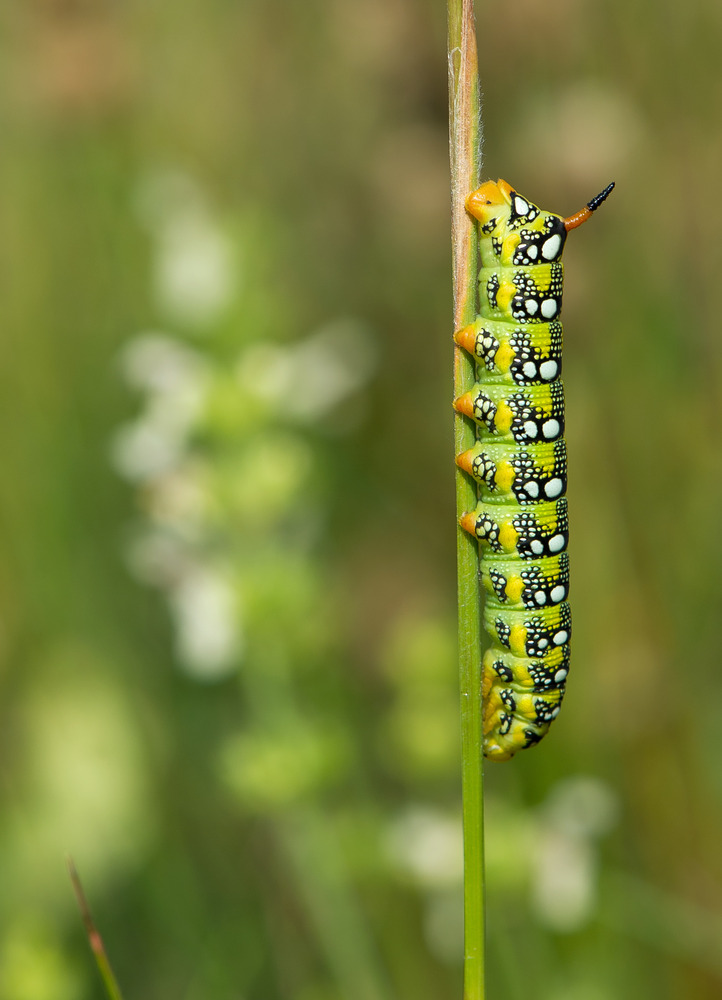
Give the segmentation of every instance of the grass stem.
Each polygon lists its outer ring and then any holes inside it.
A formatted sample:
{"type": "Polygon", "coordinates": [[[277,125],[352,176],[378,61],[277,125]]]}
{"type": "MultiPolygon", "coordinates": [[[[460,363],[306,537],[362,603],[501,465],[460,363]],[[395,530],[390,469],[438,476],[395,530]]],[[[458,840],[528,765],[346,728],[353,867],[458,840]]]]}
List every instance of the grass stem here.
{"type": "Polygon", "coordinates": [[[76,867],[72,859],[68,857],[67,862],[69,874],[81,914],[90,946],[93,953],[108,996],[110,1000],[124,1000],[112,969],[101,937],[94,922],[76,867]]]}
{"type": "MultiPolygon", "coordinates": [[[[485,916],[484,909],[484,874],[481,667],[481,599],[478,572],[478,547],[476,541],[459,527],[457,543],[458,587],[458,645],[461,699],[463,824],[464,847],[464,1000],[485,1000],[484,955],[485,916]]],[[[478,245],[476,228],[465,209],[465,196],[479,185],[481,168],[481,104],[473,0],[447,0],[450,146],[452,210],[452,254],[455,331],[474,320],[476,313],[476,285],[478,269],[478,245]]],[[[473,360],[457,345],[454,352],[454,397],[468,391],[476,380],[473,360]]],[[[463,471],[456,469],[456,495],[457,517],[476,506],[476,489],[463,471]]],[[[456,414],[454,436],[455,455],[473,446],[477,434],[467,417],[456,414]]]]}

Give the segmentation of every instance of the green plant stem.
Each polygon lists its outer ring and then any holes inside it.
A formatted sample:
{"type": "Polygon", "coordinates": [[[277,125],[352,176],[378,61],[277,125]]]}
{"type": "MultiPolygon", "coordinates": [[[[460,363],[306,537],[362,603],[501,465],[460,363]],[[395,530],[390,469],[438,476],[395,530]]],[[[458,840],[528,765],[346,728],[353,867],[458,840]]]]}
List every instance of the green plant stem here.
{"type": "MultiPolygon", "coordinates": [[[[464,1000],[481,1000],[485,997],[484,958],[485,915],[484,908],[483,776],[481,680],[481,598],[478,573],[478,546],[475,540],[459,527],[457,542],[458,591],[458,643],[461,701],[462,771],[464,865],[464,1000]]],[[[465,209],[465,196],[479,185],[481,165],[481,107],[473,0],[448,0],[448,51],[452,226],[452,254],[455,331],[474,320],[476,313],[476,287],[478,267],[478,244],[476,228],[465,209]]],[[[454,353],[454,397],[469,391],[475,380],[474,361],[458,346],[454,353]]],[[[456,495],[457,517],[476,506],[476,489],[465,474],[456,469],[456,495]]],[[[457,413],[454,434],[455,454],[472,447],[477,435],[470,421],[457,413]]]]}
{"type": "Polygon", "coordinates": [[[67,859],[68,870],[91,948],[95,957],[98,968],[106,990],[109,1000],[124,1000],[112,969],[101,937],[96,927],[76,868],[72,859],[67,859]]]}

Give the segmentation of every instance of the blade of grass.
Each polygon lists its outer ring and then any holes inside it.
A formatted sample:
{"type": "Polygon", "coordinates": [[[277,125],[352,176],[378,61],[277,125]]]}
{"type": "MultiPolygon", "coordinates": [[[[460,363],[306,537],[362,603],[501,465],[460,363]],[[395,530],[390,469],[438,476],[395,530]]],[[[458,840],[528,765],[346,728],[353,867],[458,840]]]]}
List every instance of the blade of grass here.
{"type": "Polygon", "coordinates": [[[89,943],[95,957],[98,968],[107,993],[110,1000],[123,1000],[119,986],[113,972],[101,937],[96,927],[76,868],[70,856],[67,860],[68,870],[86,931],[89,943]]]}
{"type": "MultiPolygon", "coordinates": [[[[484,960],[484,878],[481,665],[481,599],[478,574],[478,547],[476,541],[459,527],[457,541],[458,593],[458,642],[461,700],[463,825],[464,849],[464,1000],[483,1000],[485,995],[484,960]]],[[[455,331],[474,320],[476,312],[476,284],[478,265],[477,230],[465,209],[465,196],[479,186],[481,165],[481,104],[473,0],[447,0],[450,146],[452,212],[452,257],[455,331]]],[[[469,391],[475,380],[474,363],[458,345],[454,352],[454,397],[469,391]]],[[[461,470],[456,471],[456,497],[457,517],[476,506],[476,489],[461,470]]],[[[473,446],[477,434],[469,420],[457,413],[454,432],[455,455],[473,446]]]]}

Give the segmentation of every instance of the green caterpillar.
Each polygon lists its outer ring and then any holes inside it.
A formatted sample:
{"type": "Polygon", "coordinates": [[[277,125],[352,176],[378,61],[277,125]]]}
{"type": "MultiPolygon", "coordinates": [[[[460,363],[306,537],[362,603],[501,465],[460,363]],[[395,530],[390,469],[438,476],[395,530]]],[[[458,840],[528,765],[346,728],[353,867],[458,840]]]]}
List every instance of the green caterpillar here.
{"type": "Polygon", "coordinates": [[[467,210],[480,222],[480,314],[474,323],[455,334],[455,341],[477,361],[477,382],[473,389],[455,400],[454,407],[480,425],[477,445],[456,457],[457,464],[479,483],[479,503],[475,511],[465,514],[459,523],[481,543],[481,580],[486,593],[484,625],[492,644],[483,659],[484,755],[492,760],[505,760],[542,739],[560,709],[570,662],[571,614],[568,601],[569,585],[566,449],[564,438],[564,394],[561,379],[563,265],[560,261],[568,231],[584,223],[612,191],[612,183],[575,215],[567,218],[539,209],[502,180],[485,183],[467,198],[467,210]]]}

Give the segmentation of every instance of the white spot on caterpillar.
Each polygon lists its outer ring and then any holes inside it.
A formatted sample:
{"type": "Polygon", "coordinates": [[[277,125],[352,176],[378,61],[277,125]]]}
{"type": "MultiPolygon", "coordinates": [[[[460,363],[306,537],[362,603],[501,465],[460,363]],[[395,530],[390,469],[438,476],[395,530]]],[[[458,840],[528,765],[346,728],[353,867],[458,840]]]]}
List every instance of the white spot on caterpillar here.
{"type": "Polygon", "coordinates": [[[542,255],[547,260],[553,260],[556,256],[558,254],[561,243],[561,238],[559,234],[554,234],[546,240],[542,246],[542,255]]]}
{"type": "Polygon", "coordinates": [[[565,540],[563,534],[557,534],[551,538],[548,544],[550,552],[555,553],[560,551],[564,548],[565,540]]]}
{"type": "Polygon", "coordinates": [[[531,542],[530,547],[534,554],[539,555],[543,553],[544,549],[543,543],[537,539],[535,539],[531,542]]]}
{"type": "Polygon", "coordinates": [[[568,674],[568,670],[565,668],[560,668],[556,673],[554,677],[555,682],[560,683],[566,678],[568,674]]]}
{"type": "Polygon", "coordinates": [[[554,710],[550,713],[550,718],[555,719],[558,715],[560,711],[560,707],[556,706],[554,710]]]}
{"type": "Polygon", "coordinates": [[[554,378],[558,371],[558,365],[556,361],[552,360],[546,360],[539,365],[539,373],[544,380],[550,380],[554,378]]]}
{"type": "Polygon", "coordinates": [[[522,367],[522,371],[524,375],[528,378],[533,378],[536,376],[537,372],[536,364],[532,361],[526,361],[522,367]]]}
{"type": "MultiPolygon", "coordinates": [[[[533,299],[527,299],[525,302],[525,306],[526,312],[530,315],[535,315],[537,312],[539,307],[537,302],[533,299]]],[[[543,313],[543,307],[542,310],[543,313]]]]}
{"type": "Polygon", "coordinates": [[[551,600],[555,603],[563,601],[566,595],[566,588],[562,585],[558,585],[552,589],[550,593],[551,600]]]}
{"type": "Polygon", "coordinates": [[[530,496],[534,498],[538,497],[539,493],[539,487],[537,482],[533,480],[525,484],[524,489],[530,496]]]}
{"type": "Polygon", "coordinates": [[[515,198],[515,209],[517,214],[521,216],[528,214],[529,210],[529,206],[527,202],[521,197],[517,195],[515,198]]]}
{"type": "Polygon", "coordinates": [[[568,632],[562,629],[556,633],[553,637],[553,642],[557,645],[561,645],[568,641],[568,632]]]}
{"type": "Polygon", "coordinates": [[[542,435],[548,440],[556,438],[560,432],[560,423],[555,419],[548,419],[542,426],[542,435]]]}
{"type": "Polygon", "coordinates": [[[527,255],[530,259],[534,260],[538,255],[538,247],[533,244],[528,247],[527,251],[527,255]]]}
{"type": "Polygon", "coordinates": [[[555,299],[545,299],[541,305],[541,313],[545,318],[549,319],[555,316],[557,312],[557,303],[555,299]]]}
{"type": "Polygon", "coordinates": [[[527,437],[532,438],[536,438],[538,431],[537,424],[533,421],[529,420],[524,423],[523,429],[527,437]]]}
{"type": "Polygon", "coordinates": [[[544,492],[548,498],[552,499],[560,495],[564,484],[560,478],[554,478],[545,483],[544,492]]]}
{"type": "Polygon", "coordinates": [[[548,640],[544,638],[543,638],[539,640],[537,645],[539,649],[545,649],[548,645],[548,640]]]}
{"type": "Polygon", "coordinates": [[[542,605],[546,603],[546,594],[542,591],[537,591],[534,596],[535,600],[538,605],[542,605]]]}

